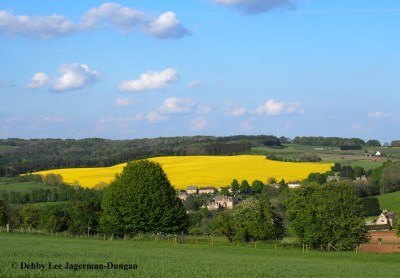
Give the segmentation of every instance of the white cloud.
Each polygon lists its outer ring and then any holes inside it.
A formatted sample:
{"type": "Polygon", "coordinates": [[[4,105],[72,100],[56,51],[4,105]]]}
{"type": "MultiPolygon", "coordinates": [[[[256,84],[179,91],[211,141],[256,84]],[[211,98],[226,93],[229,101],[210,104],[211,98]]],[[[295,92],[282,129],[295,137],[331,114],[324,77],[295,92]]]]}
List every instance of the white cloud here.
{"type": "Polygon", "coordinates": [[[215,3],[236,8],[243,12],[247,14],[257,14],[266,12],[274,9],[281,8],[293,8],[294,6],[295,0],[214,0],[215,3]]]}
{"type": "Polygon", "coordinates": [[[297,113],[302,112],[301,108],[301,104],[298,102],[277,102],[272,99],[270,99],[264,104],[260,106],[256,109],[255,114],[259,114],[260,115],[264,114],[269,116],[288,115],[297,113]]]}
{"type": "Polygon", "coordinates": [[[91,85],[97,81],[99,77],[99,73],[96,70],[92,71],[87,65],[83,64],[74,63],[72,64],[64,64],[59,68],[60,76],[56,77],[51,87],[52,91],[64,91],[81,89],[90,85],[91,85]]]}
{"type": "Polygon", "coordinates": [[[395,115],[392,113],[387,113],[380,111],[375,111],[377,112],[369,113],[368,117],[376,119],[382,119],[393,118],[395,115]]]}
{"type": "Polygon", "coordinates": [[[162,39],[178,39],[190,35],[190,31],[181,24],[173,12],[167,12],[157,16],[152,13],[143,12],[115,3],[104,3],[98,7],[92,8],[85,13],[77,23],[64,16],[55,14],[48,16],[39,16],[17,15],[13,14],[12,11],[0,10],[0,33],[4,33],[13,36],[17,35],[24,36],[28,36],[40,39],[48,39],[70,35],[82,31],[96,30],[103,27],[112,26],[124,33],[136,31],[144,33],[162,39]]]}
{"type": "Polygon", "coordinates": [[[192,81],[187,84],[188,89],[189,88],[206,88],[206,85],[203,83],[199,81],[195,80],[192,81]]]}
{"type": "Polygon", "coordinates": [[[38,72],[32,77],[29,83],[27,83],[25,87],[29,89],[36,89],[41,88],[48,84],[49,80],[49,78],[46,74],[42,72],[38,72]]]}
{"type": "Polygon", "coordinates": [[[132,92],[155,90],[165,88],[169,84],[177,82],[180,80],[179,74],[177,69],[172,68],[168,68],[161,71],[149,71],[140,75],[139,79],[123,81],[119,84],[119,90],[124,91],[134,91],[132,92]]]}
{"type": "Polygon", "coordinates": [[[37,122],[44,123],[65,123],[69,121],[69,120],[63,117],[49,116],[47,116],[42,118],[36,119],[37,122]]]}
{"type": "Polygon", "coordinates": [[[223,110],[225,115],[230,116],[237,117],[242,116],[247,114],[247,109],[243,107],[239,106],[239,105],[232,101],[226,101],[223,110]]]}
{"type": "Polygon", "coordinates": [[[201,130],[208,126],[208,122],[206,118],[204,117],[195,117],[190,123],[190,129],[193,130],[201,130]]]}
{"type": "Polygon", "coordinates": [[[124,107],[129,106],[133,104],[132,100],[127,98],[119,98],[115,101],[114,105],[117,107],[124,107]]]}
{"type": "Polygon", "coordinates": [[[167,98],[159,109],[160,112],[165,113],[187,113],[192,111],[194,106],[195,106],[195,102],[190,98],[185,98],[169,97],[171,98],[167,98]]]}
{"type": "Polygon", "coordinates": [[[176,17],[175,13],[170,11],[162,14],[156,19],[149,23],[145,29],[149,34],[153,35],[158,38],[163,39],[171,38],[172,39],[177,39],[181,38],[190,34],[190,32],[185,28],[184,28],[176,17]]]}
{"type": "Polygon", "coordinates": [[[236,107],[229,111],[225,111],[227,112],[225,114],[229,116],[237,117],[245,115],[247,113],[247,109],[243,107],[236,107]]]}

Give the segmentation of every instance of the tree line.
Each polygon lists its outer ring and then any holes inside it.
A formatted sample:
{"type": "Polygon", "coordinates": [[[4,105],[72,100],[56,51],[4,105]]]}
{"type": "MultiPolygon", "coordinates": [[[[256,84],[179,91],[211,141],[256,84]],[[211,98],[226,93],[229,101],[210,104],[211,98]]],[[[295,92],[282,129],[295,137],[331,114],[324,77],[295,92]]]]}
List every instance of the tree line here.
{"type": "Polygon", "coordinates": [[[250,153],[252,147],[264,146],[281,145],[279,139],[273,136],[264,135],[254,136],[243,136],[216,137],[210,136],[176,137],[147,139],[121,140],[110,140],[98,138],[93,138],[77,140],[71,139],[32,139],[28,140],[18,139],[6,139],[0,140],[0,146],[7,146],[0,149],[0,176],[15,176],[19,174],[51,169],[73,167],[106,167],[132,160],[160,156],[197,155],[233,155],[246,153],[250,153]]]}

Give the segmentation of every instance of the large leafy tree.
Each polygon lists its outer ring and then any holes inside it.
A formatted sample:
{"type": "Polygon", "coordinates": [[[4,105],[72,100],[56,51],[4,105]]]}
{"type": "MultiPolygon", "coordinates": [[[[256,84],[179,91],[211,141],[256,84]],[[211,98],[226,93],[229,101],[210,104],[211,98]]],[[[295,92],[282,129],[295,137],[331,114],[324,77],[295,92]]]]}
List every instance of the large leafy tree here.
{"type": "Polygon", "coordinates": [[[214,225],[216,232],[217,232],[225,236],[230,241],[236,240],[241,241],[265,240],[279,238],[283,235],[282,221],[273,211],[269,203],[263,200],[258,200],[251,198],[249,198],[234,208],[231,212],[225,211],[217,215],[214,225]]]}
{"type": "Polygon", "coordinates": [[[176,194],[160,164],[146,160],[140,160],[129,162],[123,170],[121,174],[117,174],[114,181],[105,190],[102,202],[102,206],[103,212],[101,218],[101,226],[105,232],[120,235],[127,234],[165,232],[166,233],[179,233],[187,230],[188,220],[185,209],[176,194]]]}
{"type": "Polygon", "coordinates": [[[291,232],[304,244],[307,244],[315,248],[323,248],[327,249],[333,246],[339,250],[351,250],[367,240],[367,233],[364,222],[363,209],[360,200],[355,193],[352,188],[344,184],[328,184],[323,186],[315,185],[306,185],[292,191],[287,202],[287,214],[290,221],[291,232]]]}

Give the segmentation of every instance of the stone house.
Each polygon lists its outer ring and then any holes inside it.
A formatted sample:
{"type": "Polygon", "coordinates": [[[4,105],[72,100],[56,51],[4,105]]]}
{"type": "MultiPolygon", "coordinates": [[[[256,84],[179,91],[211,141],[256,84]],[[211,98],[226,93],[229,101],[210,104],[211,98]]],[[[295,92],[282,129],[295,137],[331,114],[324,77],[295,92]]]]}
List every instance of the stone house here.
{"type": "Polygon", "coordinates": [[[186,190],[186,193],[189,195],[197,195],[198,193],[198,188],[195,186],[188,186],[186,190]]]}
{"type": "Polygon", "coordinates": [[[199,188],[198,190],[198,194],[214,194],[216,190],[214,187],[202,187],[204,188],[199,188]]]}
{"type": "Polygon", "coordinates": [[[214,201],[208,202],[207,207],[207,209],[211,211],[213,210],[217,210],[223,208],[228,209],[232,209],[234,205],[238,202],[236,198],[232,196],[221,196],[219,195],[215,197],[214,201]]]}
{"type": "Polygon", "coordinates": [[[390,225],[392,228],[396,223],[396,216],[394,211],[392,211],[388,212],[387,210],[383,210],[379,217],[378,218],[375,223],[377,225],[390,225]]]}

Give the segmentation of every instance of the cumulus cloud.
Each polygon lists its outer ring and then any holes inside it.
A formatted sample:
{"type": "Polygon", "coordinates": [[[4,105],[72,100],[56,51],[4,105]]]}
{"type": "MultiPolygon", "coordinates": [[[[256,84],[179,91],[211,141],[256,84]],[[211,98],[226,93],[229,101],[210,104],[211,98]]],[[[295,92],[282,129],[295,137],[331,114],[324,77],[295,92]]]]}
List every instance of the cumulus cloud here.
{"type": "Polygon", "coordinates": [[[218,4],[236,8],[242,12],[248,14],[258,14],[270,11],[271,10],[280,8],[285,9],[289,8],[293,8],[296,0],[214,0],[214,2],[218,4]]]}
{"type": "Polygon", "coordinates": [[[301,104],[298,102],[277,102],[272,99],[270,99],[264,104],[260,106],[255,110],[255,114],[262,115],[274,116],[285,115],[289,115],[301,112],[301,104]]]}
{"type": "Polygon", "coordinates": [[[183,114],[204,115],[210,113],[212,110],[211,106],[199,104],[195,101],[190,98],[168,97],[170,98],[165,99],[161,106],[154,110],[148,113],[144,113],[142,112],[137,114],[135,118],[138,121],[145,120],[153,123],[156,122],[163,121],[168,119],[175,114],[183,114]]]}
{"type": "Polygon", "coordinates": [[[105,3],[97,7],[93,8],[84,13],[79,22],[74,22],[70,19],[62,15],[55,14],[47,16],[14,15],[11,11],[4,10],[0,10],[0,32],[12,36],[18,35],[23,36],[28,36],[39,39],[48,39],[70,35],[82,31],[96,30],[103,27],[113,26],[123,33],[127,33],[136,31],[162,39],[178,39],[190,35],[190,31],[183,26],[176,17],[175,13],[169,11],[157,16],[150,13],[140,11],[115,3],[105,3]]]}
{"type": "Polygon", "coordinates": [[[99,77],[99,71],[91,70],[87,64],[72,63],[74,64],[65,64],[60,66],[59,71],[61,75],[56,77],[51,87],[52,91],[64,91],[81,89],[91,85],[97,81],[99,77]]]}
{"type": "Polygon", "coordinates": [[[32,77],[29,83],[27,83],[25,87],[29,89],[36,89],[41,88],[48,84],[49,80],[49,78],[46,74],[42,72],[38,72],[32,77]]]}
{"type": "Polygon", "coordinates": [[[169,97],[171,98],[167,98],[159,109],[160,112],[165,113],[187,113],[192,111],[194,106],[195,106],[195,102],[190,98],[185,98],[169,97]]]}
{"type": "Polygon", "coordinates": [[[117,107],[124,107],[129,106],[133,104],[132,100],[127,98],[119,98],[115,101],[114,105],[117,107]]]}
{"type": "Polygon", "coordinates": [[[140,75],[138,79],[123,81],[119,84],[119,90],[124,91],[130,91],[134,92],[143,91],[162,89],[168,86],[169,84],[178,82],[180,79],[177,69],[172,68],[168,68],[161,71],[149,71],[140,75]]]}

